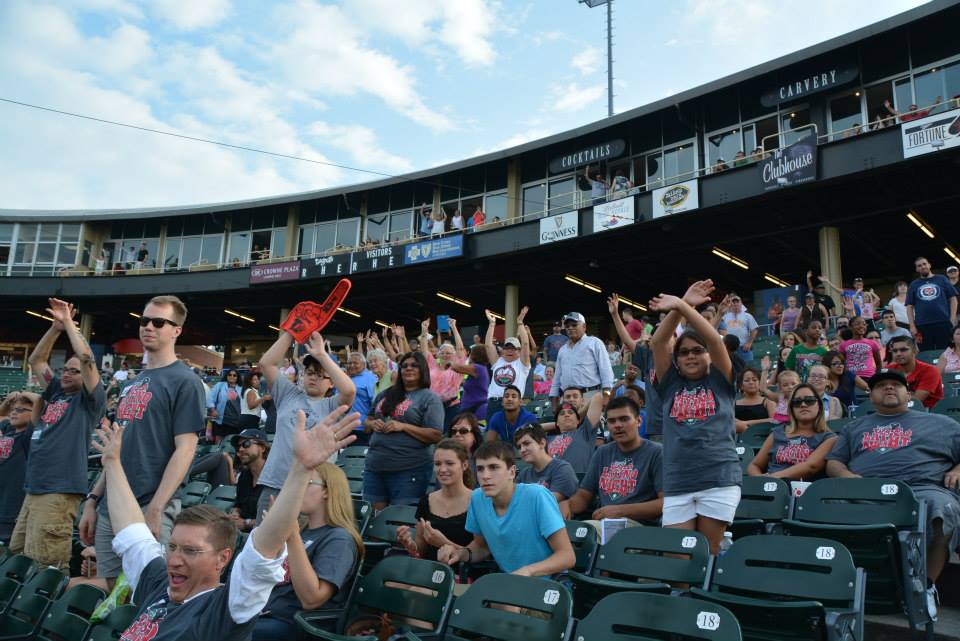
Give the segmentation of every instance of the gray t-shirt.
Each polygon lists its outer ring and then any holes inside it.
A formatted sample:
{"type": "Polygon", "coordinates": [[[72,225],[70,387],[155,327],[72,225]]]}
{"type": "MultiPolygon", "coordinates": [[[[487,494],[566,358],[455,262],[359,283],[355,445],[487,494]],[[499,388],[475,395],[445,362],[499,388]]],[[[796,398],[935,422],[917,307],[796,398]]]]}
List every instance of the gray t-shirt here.
{"type": "Polygon", "coordinates": [[[568,432],[562,432],[548,436],[548,453],[569,463],[576,474],[585,474],[596,447],[596,428],[588,419],[584,418],[575,430],[568,432]]]}
{"type": "Polygon", "coordinates": [[[24,483],[30,446],[31,428],[29,427],[18,433],[9,421],[4,419],[0,423],[0,477],[3,481],[0,485],[0,531],[5,531],[4,525],[9,527],[10,532],[18,516],[25,496],[24,483]]]}
{"type": "Polygon", "coordinates": [[[886,346],[890,339],[899,336],[904,336],[911,337],[910,331],[905,328],[897,326],[893,331],[889,331],[885,328],[881,330],[881,345],[886,346]]]}
{"type": "Polygon", "coordinates": [[[323,398],[311,398],[298,386],[279,374],[270,390],[277,408],[277,417],[275,438],[268,457],[258,481],[260,485],[276,489],[281,488],[293,461],[293,442],[298,410],[303,410],[306,416],[305,424],[308,429],[318,423],[340,404],[340,395],[323,398]]]}
{"type": "MultiPolygon", "coordinates": [[[[200,378],[184,363],[177,361],[167,366],[144,370],[121,390],[116,411],[116,422],[126,425],[121,452],[121,462],[132,491],[141,506],[148,504],[160,483],[167,465],[176,449],[175,436],[187,434],[195,434],[205,429],[206,415],[206,394],[200,378]]],[[[108,490],[98,507],[98,513],[107,514],[108,490]]]]}
{"type": "Polygon", "coordinates": [[[662,488],[662,469],[663,449],[660,444],[643,439],[640,446],[630,452],[623,452],[616,443],[609,443],[597,449],[591,460],[586,474],[579,487],[586,490],[599,497],[600,506],[640,503],[656,499],[662,488]]]}
{"type": "MultiPolygon", "coordinates": [[[[430,464],[432,460],[429,445],[404,432],[379,433],[374,432],[371,437],[365,467],[375,472],[393,472],[412,469],[430,464]]],[[[369,416],[386,421],[391,419],[416,426],[435,429],[442,432],[444,419],[444,409],[439,397],[427,387],[407,392],[404,400],[395,407],[390,417],[385,417],[381,410],[387,390],[377,395],[371,407],[369,416]]]]}
{"type": "Polygon", "coordinates": [[[144,568],[134,591],[134,601],[138,608],[137,616],[121,638],[148,641],[249,641],[258,617],[241,624],[234,622],[229,611],[229,585],[223,585],[181,603],[171,603],[168,592],[168,579],[166,563],[163,557],[157,557],[144,568]]]}
{"type": "Polygon", "coordinates": [[[699,380],[689,380],[681,376],[675,366],[671,366],[662,380],[656,382],[656,391],[661,402],[663,431],[664,461],[663,487],[665,495],[679,495],[713,488],[741,485],[742,473],[735,447],[736,435],[734,418],[735,392],[733,383],[712,366],[707,375],[699,380]]]}
{"type": "Polygon", "coordinates": [[[644,407],[646,414],[645,434],[648,436],[659,435],[663,435],[663,406],[657,393],[655,384],[647,384],[645,388],[645,402],[644,407]]]}
{"type": "Polygon", "coordinates": [[[40,418],[32,433],[31,452],[25,479],[25,491],[30,494],[63,493],[84,495],[88,490],[87,459],[92,432],[105,412],[106,398],[103,386],[98,384],[90,394],[81,383],[81,391],[70,394],[65,393],[58,378],[49,383],[42,397],[46,403],[40,418]]]}
{"type": "Polygon", "coordinates": [[[931,485],[943,487],[945,473],[960,462],[960,424],[945,416],[914,411],[896,415],[872,414],[858,419],[845,426],[827,459],[842,462],[854,473],[866,477],[899,479],[913,486],[931,485]]]}
{"type": "Polygon", "coordinates": [[[540,485],[551,491],[568,498],[574,494],[578,486],[577,478],[573,468],[567,461],[554,457],[541,472],[537,472],[532,466],[523,469],[516,478],[514,482],[540,485]]]}
{"type": "MultiPolygon", "coordinates": [[[[771,473],[783,470],[805,461],[823,442],[836,437],[835,433],[831,431],[816,433],[812,436],[807,436],[796,434],[787,437],[784,425],[778,425],[772,429],[773,442],[770,451],[767,472],[771,473]]],[[[826,473],[822,473],[818,478],[822,478],[826,473]]],[[[811,481],[815,478],[810,478],[803,481],[811,481]]]]}
{"type": "MultiPolygon", "coordinates": [[[[342,528],[326,525],[321,527],[304,530],[301,535],[307,555],[318,578],[336,587],[336,592],[320,609],[334,609],[343,607],[350,589],[344,589],[352,577],[357,558],[357,547],[354,540],[346,530],[342,528]]],[[[271,617],[291,621],[296,612],[304,609],[295,593],[290,574],[288,560],[284,559],[283,567],[285,572],[284,580],[275,586],[264,609],[264,613],[269,613],[271,617]]]]}

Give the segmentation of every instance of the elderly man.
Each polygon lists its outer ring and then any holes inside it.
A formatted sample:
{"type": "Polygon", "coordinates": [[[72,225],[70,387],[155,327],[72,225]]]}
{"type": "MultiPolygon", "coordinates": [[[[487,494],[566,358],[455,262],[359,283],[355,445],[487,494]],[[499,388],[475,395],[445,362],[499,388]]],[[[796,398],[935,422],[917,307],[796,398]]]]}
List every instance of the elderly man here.
{"type": "Polygon", "coordinates": [[[949,543],[953,534],[960,525],[960,504],[954,491],[960,488],[960,424],[945,416],[908,410],[907,404],[911,397],[906,378],[901,371],[894,369],[881,369],[869,380],[870,398],[877,412],[858,419],[846,426],[840,434],[832,451],[827,457],[827,474],[836,477],[870,477],[898,479],[912,486],[917,499],[927,503],[927,599],[931,617],[936,618],[936,581],[949,558],[949,543]]]}
{"type": "MultiPolygon", "coordinates": [[[[356,394],[352,408],[352,412],[357,412],[362,416],[366,416],[369,412],[370,406],[376,394],[375,388],[378,382],[378,377],[367,368],[367,360],[361,352],[357,351],[349,354],[346,367],[347,373],[356,387],[356,394]]],[[[356,433],[356,444],[365,445],[369,443],[370,435],[366,434],[361,426],[356,433]]]]}
{"type": "Polygon", "coordinates": [[[549,394],[554,411],[559,407],[560,391],[574,386],[584,389],[584,400],[588,399],[599,391],[609,395],[614,383],[612,367],[603,341],[595,337],[587,335],[585,318],[579,312],[570,312],[563,317],[563,325],[567,335],[567,343],[560,348],[556,359],[555,373],[549,394]]]}
{"type": "Polygon", "coordinates": [[[739,355],[746,364],[753,360],[752,345],[758,334],[759,327],[754,317],[745,308],[739,295],[735,293],[731,293],[728,298],[729,306],[723,315],[721,321],[725,327],[727,334],[736,336],[739,340],[739,355]]]}

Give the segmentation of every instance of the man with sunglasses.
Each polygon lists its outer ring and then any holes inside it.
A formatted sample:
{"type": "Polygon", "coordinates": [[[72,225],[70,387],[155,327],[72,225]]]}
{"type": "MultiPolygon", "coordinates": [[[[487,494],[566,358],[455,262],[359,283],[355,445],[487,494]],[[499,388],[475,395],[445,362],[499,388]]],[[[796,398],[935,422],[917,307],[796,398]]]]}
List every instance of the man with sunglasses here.
{"type": "Polygon", "coordinates": [[[896,370],[901,370],[905,375],[908,388],[914,400],[921,402],[928,409],[933,408],[944,396],[944,390],[941,375],[936,366],[925,363],[917,359],[918,348],[913,338],[909,336],[896,336],[890,340],[887,349],[888,355],[892,357],[892,362],[889,367],[896,370]]]}
{"type": "Polygon", "coordinates": [[[92,430],[105,411],[106,397],[92,352],[73,321],[75,313],[73,305],[59,299],[49,298],[47,312],[53,319],[52,325],[40,340],[29,360],[44,392],[33,404],[33,428],[24,484],[26,495],[10,540],[10,550],[15,553],[24,553],[42,565],[66,569],[70,561],[72,531],[78,503],[88,488],[87,469],[87,452],[92,430]],[[66,360],[60,377],[55,379],[48,363],[50,352],[62,332],[67,334],[74,355],[66,360]]]}
{"type": "MultiPolygon", "coordinates": [[[[927,604],[932,618],[936,620],[936,589],[934,585],[948,560],[950,538],[960,526],[960,504],[956,492],[960,487],[960,424],[947,416],[910,410],[907,405],[911,397],[907,378],[900,369],[886,368],[878,371],[869,381],[870,398],[877,412],[850,422],[839,435],[835,446],[827,458],[827,475],[834,477],[863,477],[896,479],[911,485],[918,500],[927,504],[927,604]]],[[[895,339],[894,345],[901,346],[903,342],[895,339]]]]}
{"type": "Polygon", "coordinates": [[[243,531],[250,531],[256,523],[257,515],[257,507],[263,486],[259,485],[259,479],[266,462],[270,449],[270,445],[264,432],[258,428],[249,428],[233,437],[232,441],[240,467],[240,471],[237,477],[237,495],[234,508],[231,515],[238,528],[243,531]]]}
{"type": "Polygon", "coordinates": [[[24,482],[32,428],[33,408],[36,401],[33,394],[11,392],[0,405],[0,479],[4,479],[0,486],[0,541],[9,541],[25,497],[24,482]]]}
{"type": "MultiPolygon", "coordinates": [[[[176,358],[175,346],[187,316],[186,306],[178,297],[165,295],[152,298],[146,305],[139,319],[139,336],[146,358],[145,368],[121,389],[116,410],[116,422],[127,429],[121,461],[134,495],[143,512],[143,518],[154,537],[164,544],[169,539],[175,517],[181,508],[176,492],[186,476],[194,459],[199,433],[205,429],[206,415],[204,388],[200,380],[186,364],[176,358]]],[[[85,500],[79,528],[81,540],[96,547],[98,574],[111,588],[122,569],[120,559],[111,546],[114,531],[109,512],[109,492],[105,492],[105,480],[102,474],[96,485],[85,500]]]]}

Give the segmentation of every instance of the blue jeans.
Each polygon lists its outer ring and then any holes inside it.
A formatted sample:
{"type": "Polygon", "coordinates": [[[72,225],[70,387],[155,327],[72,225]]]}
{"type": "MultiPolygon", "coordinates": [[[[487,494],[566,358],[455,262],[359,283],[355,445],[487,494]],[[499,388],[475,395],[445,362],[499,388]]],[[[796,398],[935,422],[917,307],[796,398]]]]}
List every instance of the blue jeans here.
{"type": "Polygon", "coordinates": [[[270,617],[260,617],[257,621],[251,637],[251,641],[284,641],[288,639],[294,638],[295,627],[291,621],[270,617]]]}
{"type": "Polygon", "coordinates": [[[433,462],[412,469],[393,472],[375,472],[368,468],[363,471],[363,499],[372,503],[385,503],[389,505],[417,505],[426,492],[433,473],[433,462]]]}

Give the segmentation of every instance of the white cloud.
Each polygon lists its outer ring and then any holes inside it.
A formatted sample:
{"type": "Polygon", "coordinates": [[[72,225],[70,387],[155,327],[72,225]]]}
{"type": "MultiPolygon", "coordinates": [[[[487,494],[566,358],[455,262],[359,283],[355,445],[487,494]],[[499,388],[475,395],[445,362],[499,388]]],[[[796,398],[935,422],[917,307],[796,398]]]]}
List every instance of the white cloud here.
{"type": "Polygon", "coordinates": [[[361,168],[379,170],[388,173],[401,173],[411,171],[412,163],[406,158],[389,153],[379,145],[375,132],[371,129],[361,125],[353,124],[340,126],[333,126],[321,121],[316,121],[308,127],[309,133],[331,147],[347,152],[355,163],[361,168]]]}
{"type": "MultiPolygon", "coordinates": [[[[556,132],[539,126],[535,126],[522,131],[518,132],[488,147],[482,147],[475,150],[470,156],[477,156],[496,151],[513,148],[528,142],[546,137],[556,132]]],[[[458,158],[452,160],[460,160],[458,158]]]]}
{"type": "Polygon", "coordinates": [[[152,8],[153,12],[179,29],[186,31],[212,27],[222,21],[229,13],[231,9],[231,0],[152,0],[152,8]]]}
{"type": "Polygon", "coordinates": [[[606,93],[606,83],[582,87],[576,81],[565,85],[554,86],[550,93],[549,109],[560,112],[575,112],[583,109],[604,97],[606,93]]]}
{"type": "Polygon", "coordinates": [[[584,48],[572,57],[571,62],[572,66],[583,75],[588,75],[596,72],[602,68],[601,51],[597,48],[588,46],[584,48]]]}

